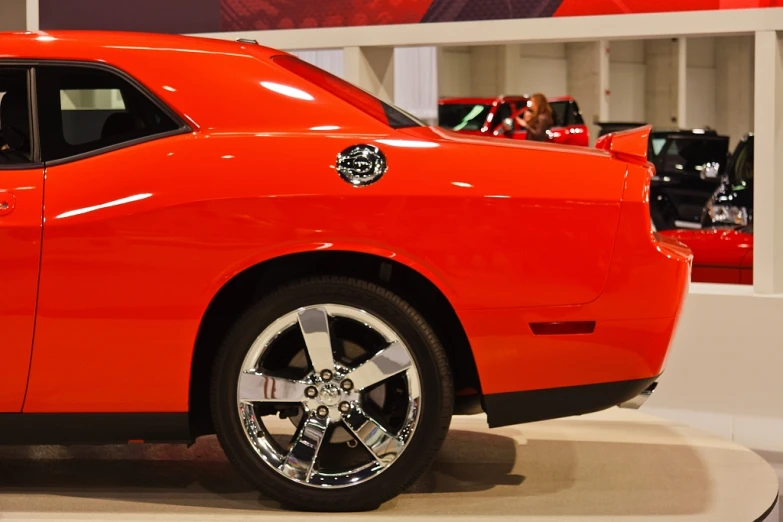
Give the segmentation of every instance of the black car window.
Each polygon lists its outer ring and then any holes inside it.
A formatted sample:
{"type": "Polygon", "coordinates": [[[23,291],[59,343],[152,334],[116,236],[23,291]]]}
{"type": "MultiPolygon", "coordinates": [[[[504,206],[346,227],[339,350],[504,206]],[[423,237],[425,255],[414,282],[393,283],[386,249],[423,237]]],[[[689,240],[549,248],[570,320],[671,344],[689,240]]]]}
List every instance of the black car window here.
{"type": "Polygon", "coordinates": [[[749,142],[737,155],[733,165],[733,170],[731,174],[732,182],[736,185],[742,185],[749,181],[753,181],[754,165],[754,151],[753,142],[749,142]]]}
{"type": "Polygon", "coordinates": [[[13,165],[28,164],[32,162],[32,136],[30,114],[30,106],[28,92],[28,71],[23,68],[11,68],[1,67],[0,72],[0,168],[8,168],[13,165]]]}
{"type": "Polygon", "coordinates": [[[118,75],[103,69],[73,66],[43,66],[36,69],[42,154],[44,161],[53,161],[75,156],[177,130],[180,126],[147,96],[126,80],[118,75]]]}
{"type": "Polygon", "coordinates": [[[491,105],[481,104],[454,104],[446,103],[439,106],[438,122],[441,127],[457,131],[464,130],[481,130],[491,109],[491,105]]]}
{"type": "Polygon", "coordinates": [[[706,163],[717,162],[722,165],[725,161],[725,143],[720,140],[711,140],[700,137],[678,137],[670,141],[666,146],[662,158],[664,171],[677,172],[698,173],[706,163]]]}
{"type": "Polygon", "coordinates": [[[498,106],[496,111],[493,117],[493,121],[489,124],[489,131],[492,131],[502,124],[505,119],[511,118],[513,110],[509,102],[504,102],[498,106]]]}
{"type": "Polygon", "coordinates": [[[653,136],[650,140],[649,144],[650,146],[651,157],[657,157],[661,152],[663,148],[666,143],[667,139],[666,137],[655,137],[653,136]]]}
{"type": "Polygon", "coordinates": [[[553,122],[553,126],[558,127],[565,126],[568,116],[568,101],[557,101],[555,102],[549,102],[552,109],[553,122]]]}

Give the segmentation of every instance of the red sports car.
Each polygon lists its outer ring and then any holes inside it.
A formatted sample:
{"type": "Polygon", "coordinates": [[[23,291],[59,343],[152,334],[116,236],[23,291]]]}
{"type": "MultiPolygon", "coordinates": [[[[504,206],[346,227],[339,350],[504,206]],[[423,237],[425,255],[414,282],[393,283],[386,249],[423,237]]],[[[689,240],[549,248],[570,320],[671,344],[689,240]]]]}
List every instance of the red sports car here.
{"type": "Polygon", "coordinates": [[[645,160],[649,127],[604,139],[599,150],[477,138],[426,126],[363,91],[292,56],[251,43],[153,35],[54,32],[3,35],[0,62],[0,239],[4,297],[0,302],[0,443],[51,444],[181,441],[216,432],[230,460],[259,490],[291,507],[321,511],[370,509],[401,492],[425,470],[443,441],[453,412],[480,402],[492,427],[600,410],[633,399],[650,389],[661,372],[689,278],[691,254],[685,246],[652,233],[648,201],[652,168],[645,160]]]}
{"type": "MultiPolygon", "coordinates": [[[[523,140],[527,139],[527,131],[516,127],[515,118],[527,109],[528,98],[524,96],[501,96],[496,98],[444,98],[439,101],[439,125],[444,128],[466,134],[508,138],[523,140]]],[[[589,134],[576,101],[571,96],[548,98],[553,111],[554,125],[550,134],[552,142],[580,146],[589,146],[589,134]]]]}
{"type": "Polygon", "coordinates": [[[729,229],[724,228],[695,230],[669,230],[660,233],[685,243],[692,251],[694,257],[692,272],[692,282],[700,282],[753,285],[753,225],[729,229]]]}

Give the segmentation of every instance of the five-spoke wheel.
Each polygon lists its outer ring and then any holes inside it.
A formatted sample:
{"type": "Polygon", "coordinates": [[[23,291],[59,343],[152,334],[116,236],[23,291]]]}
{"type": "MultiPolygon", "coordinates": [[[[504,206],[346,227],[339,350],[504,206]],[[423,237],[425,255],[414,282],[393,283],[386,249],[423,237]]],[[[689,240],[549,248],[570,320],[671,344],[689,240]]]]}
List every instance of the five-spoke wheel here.
{"type": "Polygon", "coordinates": [[[233,463],[265,493],[290,506],[307,510],[346,511],[370,509],[401,491],[425,470],[444,438],[452,411],[453,393],[446,355],[425,320],[399,297],[375,285],[346,278],[326,277],[291,284],[258,303],[237,323],[218,356],[213,382],[213,415],[220,440],[233,463]]]}
{"type": "MultiPolygon", "coordinates": [[[[310,485],[340,487],[353,485],[368,480],[394,462],[403,451],[407,440],[414,432],[420,409],[419,377],[412,357],[403,341],[386,323],[366,311],[349,306],[330,304],[303,307],[285,315],[266,328],[258,337],[248,352],[238,379],[237,397],[240,416],[248,438],[264,461],[280,473],[298,482],[310,485]],[[263,363],[265,352],[277,349],[274,341],[284,339],[288,333],[300,333],[303,340],[308,362],[307,374],[297,380],[274,375],[274,370],[264,370],[263,363]],[[341,427],[368,452],[368,461],[339,470],[323,470],[315,465],[335,427],[341,427]],[[300,409],[303,417],[289,447],[278,448],[256,411],[259,404],[269,405],[280,411],[293,407],[300,409]],[[349,331],[356,328],[368,329],[364,337],[375,342],[364,351],[370,356],[352,368],[346,360],[335,360],[332,340],[336,330],[349,331]],[[394,426],[383,413],[368,397],[368,392],[398,377],[405,396],[403,423],[394,426]]],[[[334,336],[335,342],[343,343],[346,339],[334,336]]]]}

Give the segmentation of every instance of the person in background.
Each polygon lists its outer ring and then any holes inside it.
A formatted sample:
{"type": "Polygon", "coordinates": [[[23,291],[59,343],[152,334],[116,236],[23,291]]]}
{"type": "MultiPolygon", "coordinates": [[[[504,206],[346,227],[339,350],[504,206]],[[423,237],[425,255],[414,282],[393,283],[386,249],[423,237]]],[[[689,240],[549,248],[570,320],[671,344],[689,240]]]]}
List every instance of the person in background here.
{"type": "Polygon", "coordinates": [[[515,121],[520,128],[527,130],[527,139],[535,141],[549,141],[549,137],[548,132],[554,124],[553,116],[551,107],[544,95],[540,93],[536,93],[529,98],[527,110],[522,113],[521,117],[517,116],[515,121]]]}

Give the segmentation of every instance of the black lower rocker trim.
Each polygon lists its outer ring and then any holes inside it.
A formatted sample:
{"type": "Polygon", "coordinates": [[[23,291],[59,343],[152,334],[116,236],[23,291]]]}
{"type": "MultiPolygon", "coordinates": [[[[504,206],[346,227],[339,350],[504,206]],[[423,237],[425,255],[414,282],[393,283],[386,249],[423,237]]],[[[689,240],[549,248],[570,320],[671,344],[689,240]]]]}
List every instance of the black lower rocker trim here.
{"type": "Polygon", "coordinates": [[[635,397],[648,388],[658,377],[653,378],[559,388],[484,395],[484,405],[488,419],[488,423],[491,428],[591,413],[618,405],[635,397]]]}
{"type": "Polygon", "coordinates": [[[31,413],[29,414],[0,414],[0,445],[66,445],[89,444],[124,444],[130,442],[192,442],[189,426],[189,413],[67,413],[47,414],[31,413]]]}

